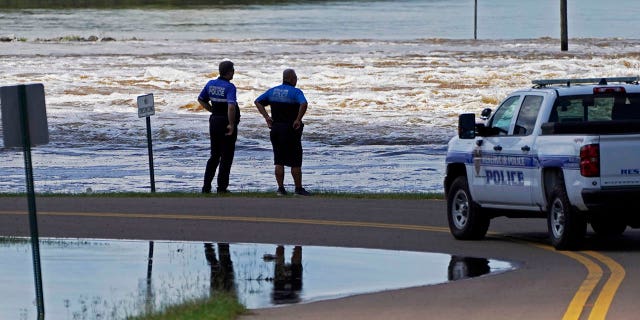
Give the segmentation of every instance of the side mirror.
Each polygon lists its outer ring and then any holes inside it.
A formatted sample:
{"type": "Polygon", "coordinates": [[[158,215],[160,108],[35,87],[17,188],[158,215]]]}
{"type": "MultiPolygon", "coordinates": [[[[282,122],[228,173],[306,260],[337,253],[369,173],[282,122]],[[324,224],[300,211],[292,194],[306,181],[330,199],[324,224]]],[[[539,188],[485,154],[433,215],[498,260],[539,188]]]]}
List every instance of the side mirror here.
{"type": "Polygon", "coordinates": [[[486,120],[491,116],[492,110],[491,108],[484,108],[481,113],[481,117],[479,117],[483,120],[486,120]]]}
{"type": "Polygon", "coordinates": [[[475,130],[476,126],[475,119],[475,114],[471,113],[468,113],[459,115],[458,132],[458,137],[461,139],[474,139],[476,134],[475,130]]]}
{"type": "Polygon", "coordinates": [[[490,131],[491,130],[484,125],[486,124],[481,123],[477,123],[476,126],[476,136],[484,137],[489,136],[491,136],[490,131]]]}

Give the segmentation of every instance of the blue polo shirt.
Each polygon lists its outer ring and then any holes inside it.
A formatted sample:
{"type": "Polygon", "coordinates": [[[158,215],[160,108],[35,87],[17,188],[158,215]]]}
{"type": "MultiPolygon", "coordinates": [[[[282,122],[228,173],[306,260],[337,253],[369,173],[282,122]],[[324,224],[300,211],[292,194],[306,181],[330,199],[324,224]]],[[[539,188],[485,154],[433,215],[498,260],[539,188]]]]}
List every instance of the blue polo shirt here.
{"type": "Polygon", "coordinates": [[[282,122],[285,123],[293,123],[296,119],[298,115],[300,104],[308,102],[301,90],[285,83],[284,84],[271,88],[254,100],[264,106],[271,106],[271,117],[274,123],[282,122]]]}
{"type": "Polygon", "coordinates": [[[236,119],[239,120],[239,114],[237,106],[236,89],[235,85],[230,82],[230,81],[220,77],[216,79],[208,81],[204,88],[202,90],[198,97],[199,100],[210,101],[212,106],[212,114],[215,116],[227,116],[228,104],[232,103],[236,105],[236,119]]]}

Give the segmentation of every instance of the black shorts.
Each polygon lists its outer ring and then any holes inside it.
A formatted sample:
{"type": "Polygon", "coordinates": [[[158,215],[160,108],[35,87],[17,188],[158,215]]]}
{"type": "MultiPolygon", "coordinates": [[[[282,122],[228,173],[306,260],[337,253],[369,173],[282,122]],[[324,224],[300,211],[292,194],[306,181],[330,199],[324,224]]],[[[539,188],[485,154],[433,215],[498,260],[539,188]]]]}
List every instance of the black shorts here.
{"type": "Polygon", "coordinates": [[[302,161],[302,150],[301,139],[304,125],[303,125],[298,129],[296,131],[290,123],[273,123],[270,134],[270,137],[273,148],[274,158],[274,164],[293,167],[301,167],[302,161]]]}

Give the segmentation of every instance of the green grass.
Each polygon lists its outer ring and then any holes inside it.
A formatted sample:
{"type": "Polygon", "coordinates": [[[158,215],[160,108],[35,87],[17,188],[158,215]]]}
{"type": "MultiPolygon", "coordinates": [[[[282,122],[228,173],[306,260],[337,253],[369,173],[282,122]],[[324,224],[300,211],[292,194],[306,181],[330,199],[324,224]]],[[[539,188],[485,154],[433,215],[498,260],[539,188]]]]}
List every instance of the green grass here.
{"type": "Polygon", "coordinates": [[[235,319],[240,315],[246,313],[247,309],[233,296],[229,294],[221,294],[216,294],[209,298],[191,301],[183,304],[169,307],[165,311],[140,316],[126,318],[129,320],[228,320],[235,319]]]}
{"type": "MultiPolygon", "coordinates": [[[[208,198],[213,197],[236,198],[274,198],[279,197],[273,192],[244,191],[240,192],[236,192],[220,195],[214,193],[210,194],[205,194],[190,192],[158,192],[154,193],[140,192],[112,192],[104,193],[100,192],[84,193],[37,193],[36,197],[85,197],[108,198],[208,198]]],[[[313,192],[313,198],[376,199],[415,200],[422,200],[443,199],[444,195],[440,193],[359,193],[325,192],[321,191],[319,192],[313,192]]],[[[27,196],[24,193],[0,193],[0,197],[18,197],[27,196]]],[[[284,198],[292,198],[296,196],[291,195],[284,198]]]]}

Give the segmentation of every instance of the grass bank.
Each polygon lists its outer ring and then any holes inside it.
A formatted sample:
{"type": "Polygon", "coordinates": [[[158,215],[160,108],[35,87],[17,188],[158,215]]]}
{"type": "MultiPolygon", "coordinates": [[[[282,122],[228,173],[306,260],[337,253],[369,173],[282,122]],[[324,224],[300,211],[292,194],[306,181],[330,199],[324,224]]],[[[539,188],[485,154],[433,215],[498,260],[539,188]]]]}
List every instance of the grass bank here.
{"type": "Polygon", "coordinates": [[[126,318],[129,320],[229,320],[236,319],[238,316],[247,312],[246,308],[233,296],[229,294],[223,294],[221,293],[205,299],[191,301],[180,305],[172,306],[161,312],[151,313],[152,314],[126,318]]]}
{"type": "MultiPolygon", "coordinates": [[[[224,197],[257,198],[274,198],[279,197],[273,192],[243,191],[224,194],[209,194],[182,192],[158,192],[154,193],[132,192],[114,192],[104,193],[100,192],[82,193],[37,193],[36,197],[94,197],[117,198],[193,198],[224,197]]],[[[371,193],[327,192],[314,192],[312,197],[327,198],[342,198],[365,199],[385,199],[408,200],[423,200],[444,199],[443,193],[371,193]]],[[[0,193],[0,197],[18,197],[27,196],[24,193],[0,193]]],[[[298,197],[293,195],[284,197],[298,197]]]]}

